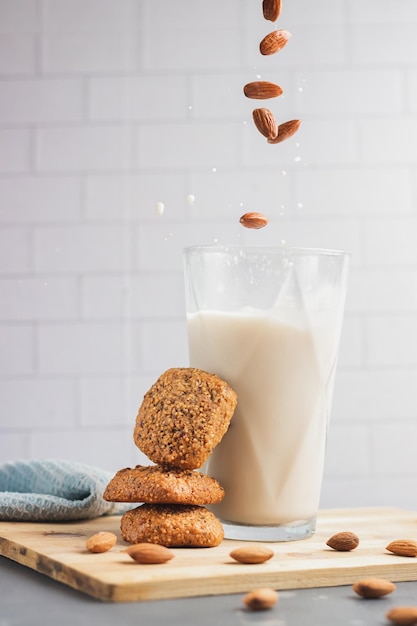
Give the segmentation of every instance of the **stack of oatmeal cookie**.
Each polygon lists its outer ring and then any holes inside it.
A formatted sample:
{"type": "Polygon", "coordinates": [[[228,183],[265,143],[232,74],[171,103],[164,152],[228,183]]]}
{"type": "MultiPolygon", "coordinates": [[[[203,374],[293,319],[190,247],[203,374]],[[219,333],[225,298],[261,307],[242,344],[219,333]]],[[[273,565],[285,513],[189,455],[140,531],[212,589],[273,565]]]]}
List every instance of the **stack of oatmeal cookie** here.
{"type": "Polygon", "coordinates": [[[237,403],[237,396],[231,387],[217,376],[195,368],[172,368],[163,373],[145,395],[137,416],[134,431],[134,442],[155,465],[126,468],[119,471],[109,483],[104,494],[104,500],[118,502],[143,503],[123,514],[121,521],[122,538],[130,543],[148,542],[173,547],[214,547],[223,540],[223,528],[219,520],[204,506],[220,502],[225,494],[222,486],[213,478],[198,471],[227,431],[237,403]]]}

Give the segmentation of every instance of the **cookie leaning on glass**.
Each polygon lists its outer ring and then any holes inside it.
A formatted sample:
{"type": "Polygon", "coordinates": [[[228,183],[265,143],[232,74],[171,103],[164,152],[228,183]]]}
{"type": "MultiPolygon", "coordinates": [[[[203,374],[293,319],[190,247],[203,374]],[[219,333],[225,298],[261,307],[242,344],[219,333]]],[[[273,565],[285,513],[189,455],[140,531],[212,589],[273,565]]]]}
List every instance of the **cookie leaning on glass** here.
{"type": "Polygon", "coordinates": [[[195,368],[172,368],[162,374],[145,395],[137,415],[134,436],[135,444],[155,463],[186,469],[196,469],[201,467],[227,430],[237,402],[236,394],[227,383],[217,376],[195,368]]]}
{"type": "Polygon", "coordinates": [[[221,523],[204,505],[219,502],[223,498],[224,490],[216,480],[195,470],[202,466],[227,431],[237,403],[237,396],[231,387],[216,375],[194,368],[171,368],[161,375],[145,395],[137,416],[134,431],[134,442],[155,465],[126,468],[117,472],[106,488],[104,500],[145,503],[123,515],[121,521],[122,538],[130,543],[150,542],[173,547],[213,547],[221,542],[224,534],[221,523]]]}

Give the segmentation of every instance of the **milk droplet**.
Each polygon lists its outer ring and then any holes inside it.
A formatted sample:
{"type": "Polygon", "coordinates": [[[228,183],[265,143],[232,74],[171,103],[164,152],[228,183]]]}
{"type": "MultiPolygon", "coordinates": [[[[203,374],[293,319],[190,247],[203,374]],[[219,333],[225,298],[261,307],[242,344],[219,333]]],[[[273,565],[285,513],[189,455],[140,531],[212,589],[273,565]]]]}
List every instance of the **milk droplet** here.
{"type": "Polygon", "coordinates": [[[157,202],[156,207],[156,212],[158,215],[162,215],[164,211],[165,206],[163,202],[157,202]]]}
{"type": "Polygon", "coordinates": [[[215,167],[212,168],[212,173],[216,173],[217,172],[217,168],[215,167]]]}
{"type": "Polygon", "coordinates": [[[297,156],[294,158],[294,162],[299,162],[301,161],[301,157],[300,156],[297,156]]]}
{"type": "Polygon", "coordinates": [[[192,194],[188,194],[186,200],[187,198],[187,202],[190,206],[191,205],[193,204],[195,200],[195,196],[192,194]]]}
{"type": "Polygon", "coordinates": [[[299,209],[303,208],[303,204],[302,202],[298,202],[297,204],[297,208],[301,208],[299,209]]]}
{"type": "Polygon", "coordinates": [[[282,176],[286,176],[287,174],[288,173],[284,170],[282,170],[281,173],[282,176]]]}

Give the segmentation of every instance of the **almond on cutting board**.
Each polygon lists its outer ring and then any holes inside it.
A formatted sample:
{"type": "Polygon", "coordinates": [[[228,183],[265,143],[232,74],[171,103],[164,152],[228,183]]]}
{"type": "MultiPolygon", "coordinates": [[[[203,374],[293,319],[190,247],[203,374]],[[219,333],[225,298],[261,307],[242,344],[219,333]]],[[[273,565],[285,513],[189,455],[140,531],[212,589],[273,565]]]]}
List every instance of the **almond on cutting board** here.
{"type": "Polygon", "coordinates": [[[280,30],[276,30],[269,33],[262,39],[259,45],[259,49],[261,54],[265,56],[271,55],[276,53],[284,48],[288,42],[291,37],[291,33],[286,30],[282,29],[280,30]]]}
{"type": "Polygon", "coordinates": [[[160,564],[165,563],[174,558],[173,552],[168,548],[159,544],[147,543],[138,543],[140,544],[135,544],[124,550],[135,562],[142,564],[160,564]]]}
{"type": "Polygon", "coordinates": [[[358,536],[354,533],[349,531],[345,531],[335,534],[330,537],[326,543],[328,546],[337,551],[350,551],[356,548],[359,544],[359,540],[358,536]]]}
{"type": "Polygon", "coordinates": [[[230,552],[230,556],[235,560],[241,563],[250,564],[256,564],[263,563],[267,561],[272,558],[274,554],[273,550],[265,546],[259,545],[247,545],[235,549],[230,552]]]}
{"type": "Polygon", "coordinates": [[[387,550],[398,556],[415,557],[417,556],[417,542],[413,540],[405,539],[400,539],[390,542],[386,547],[387,550]]]}
{"type": "Polygon", "coordinates": [[[117,536],[111,532],[101,531],[89,537],[86,543],[86,547],[89,552],[94,553],[101,553],[109,551],[117,542],[117,536]]]}
{"type": "Polygon", "coordinates": [[[387,595],[393,592],[396,588],[395,584],[385,579],[372,577],[360,580],[354,583],[353,590],[361,597],[370,599],[377,598],[387,595]]]}

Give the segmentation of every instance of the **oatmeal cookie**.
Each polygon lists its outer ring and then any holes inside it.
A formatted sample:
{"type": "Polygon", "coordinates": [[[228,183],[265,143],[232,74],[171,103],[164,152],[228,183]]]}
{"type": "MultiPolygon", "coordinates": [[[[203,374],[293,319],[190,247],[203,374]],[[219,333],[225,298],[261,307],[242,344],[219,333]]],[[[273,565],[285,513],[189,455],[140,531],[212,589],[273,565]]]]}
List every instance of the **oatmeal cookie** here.
{"type": "Polygon", "coordinates": [[[154,543],[170,547],[214,547],[220,544],[224,535],[223,527],[220,522],[211,511],[202,506],[195,505],[157,504],[145,504],[124,513],[121,519],[121,533],[124,540],[132,544],[141,543],[154,543]]]}
{"type": "Polygon", "coordinates": [[[119,470],[107,486],[103,496],[106,501],[120,502],[188,504],[197,505],[211,504],[220,502],[224,495],[224,490],[215,479],[196,471],[158,466],[144,466],[138,465],[134,468],[127,468],[119,470]]]}
{"type": "Polygon", "coordinates": [[[236,393],[228,384],[217,376],[195,368],[172,368],[163,373],[147,392],[139,409],[134,430],[134,442],[147,456],[153,463],[186,469],[196,469],[201,467],[214,448],[221,440],[227,430],[237,402],[236,393]]]}

